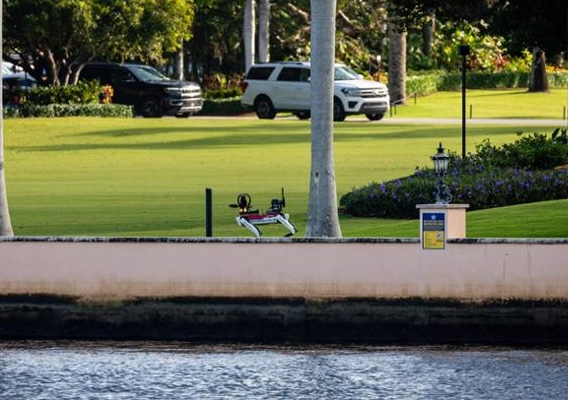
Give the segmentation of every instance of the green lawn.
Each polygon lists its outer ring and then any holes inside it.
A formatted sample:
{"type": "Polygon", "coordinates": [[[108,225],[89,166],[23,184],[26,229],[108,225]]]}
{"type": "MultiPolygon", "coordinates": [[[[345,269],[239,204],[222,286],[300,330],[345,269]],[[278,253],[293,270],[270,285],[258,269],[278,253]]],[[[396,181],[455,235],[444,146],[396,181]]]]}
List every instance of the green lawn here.
{"type": "MultiPolygon", "coordinates": [[[[495,118],[562,119],[565,114],[565,109],[567,98],[567,89],[553,89],[546,93],[530,93],[525,90],[518,89],[516,90],[467,90],[466,95],[466,117],[476,119],[495,118]]],[[[461,118],[462,106],[461,91],[455,92],[438,92],[426,97],[409,98],[406,106],[396,106],[396,117],[403,117],[456,118],[461,118]]]]}
{"type": "MultiPolygon", "coordinates": [[[[283,117],[270,122],[249,118],[131,119],[81,118],[4,120],[5,153],[9,203],[13,225],[16,235],[154,236],[203,236],[205,232],[205,188],[213,189],[214,236],[252,236],[234,223],[235,210],[228,207],[242,191],[251,194],[254,207],[267,208],[272,197],[278,197],[282,186],[286,189],[287,211],[303,236],[306,220],[310,159],[310,122],[283,117]]],[[[389,124],[353,118],[335,125],[335,156],[338,197],[354,187],[411,174],[416,167],[428,166],[440,140],[447,149],[458,152],[461,148],[461,125],[412,125],[395,123],[404,114],[399,106],[396,117],[387,117],[389,124]]],[[[468,237],[568,237],[568,200],[468,213],[468,237]]],[[[344,236],[357,237],[389,236],[418,237],[418,221],[359,219],[342,216],[341,221],[344,236]]],[[[510,125],[468,125],[468,151],[487,137],[497,144],[515,140],[517,130],[551,132],[554,127],[510,125]]],[[[280,226],[264,226],[264,236],[280,236],[287,232],[280,226]]],[[[404,108],[407,117],[421,116],[412,112],[412,105],[404,108]]],[[[430,99],[438,103],[439,95],[430,99]]],[[[428,98],[417,100],[426,103],[428,98]]]]}

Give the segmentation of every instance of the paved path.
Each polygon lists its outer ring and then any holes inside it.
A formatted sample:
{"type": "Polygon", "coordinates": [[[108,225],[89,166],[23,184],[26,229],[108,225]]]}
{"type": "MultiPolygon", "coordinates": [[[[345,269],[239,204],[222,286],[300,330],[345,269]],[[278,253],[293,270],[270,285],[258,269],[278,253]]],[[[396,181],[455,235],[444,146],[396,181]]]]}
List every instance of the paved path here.
{"type": "MultiPolygon", "coordinates": [[[[544,126],[567,127],[567,121],[560,119],[466,119],[466,125],[514,125],[537,126],[544,126]]],[[[400,118],[396,117],[386,117],[379,123],[388,124],[457,124],[461,125],[462,121],[461,118],[447,119],[435,118],[400,118]]],[[[356,118],[361,121],[367,118],[356,118]]]]}
{"type": "MultiPolygon", "coordinates": [[[[386,124],[390,125],[401,124],[425,124],[429,125],[444,124],[452,124],[461,125],[462,122],[461,118],[406,118],[394,116],[385,116],[381,121],[370,121],[363,115],[357,115],[355,116],[348,116],[345,122],[365,122],[377,124],[386,124]]],[[[466,119],[466,125],[500,125],[541,126],[564,127],[568,127],[568,121],[561,119],[534,119],[513,118],[509,119],[466,119]]],[[[258,119],[255,114],[250,113],[236,116],[217,116],[195,115],[190,118],[217,119],[229,119],[233,118],[244,119],[258,119]]],[[[290,115],[278,115],[276,119],[288,119],[297,120],[297,117],[290,115]]]]}

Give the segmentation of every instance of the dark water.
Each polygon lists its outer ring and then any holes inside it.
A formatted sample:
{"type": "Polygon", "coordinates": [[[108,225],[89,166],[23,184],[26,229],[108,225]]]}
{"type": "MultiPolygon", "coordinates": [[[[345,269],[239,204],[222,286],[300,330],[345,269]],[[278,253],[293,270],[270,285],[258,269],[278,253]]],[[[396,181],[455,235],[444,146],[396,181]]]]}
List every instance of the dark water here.
{"type": "Polygon", "coordinates": [[[159,399],[392,399],[568,399],[568,350],[518,350],[491,348],[395,347],[292,347],[198,346],[176,343],[110,343],[0,342],[0,399],[50,400],[159,399]]]}

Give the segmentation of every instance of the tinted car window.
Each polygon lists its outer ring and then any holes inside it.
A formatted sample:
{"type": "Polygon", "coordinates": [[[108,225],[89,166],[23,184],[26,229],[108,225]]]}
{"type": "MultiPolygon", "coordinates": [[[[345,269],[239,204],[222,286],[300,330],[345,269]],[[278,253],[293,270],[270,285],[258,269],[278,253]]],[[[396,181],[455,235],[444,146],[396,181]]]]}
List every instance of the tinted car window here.
{"type": "Polygon", "coordinates": [[[261,80],[267,80],[273,71],[275,67],[252,67],[249,71],[247,75],[246,79],[261,80]]]}
{"type": "Polygon", "coordinates": [[[113,71],[113,80],[114,82],[118,82],[133,81],[134,79],[133,74],[132,76],[131,72],[124,68],[118,68],[113,71]]]}
{"type": "Polygon", "coordinates": [[[361,79],[361,75],[360,77],[356,72],[351,69],[344,66],[339,66],[341,67],[335,67],[334,72],[334,80],[356,80],[361,79]]]}
{"type": "Polygon", "coordinates": [[[156,80],[170,80],[160,72],[154,68],[149,66],[140,66],[129,66],[129,72],[136,76],[140,80],[146,82],[156,80]]]}
{"type": "Polygon", "coordinates": [[[108,68],[96,66],[85,66],[82,70],[80,74],[82,80],[98,80],[102,84],[111,84],[111,68],[108,68]]]}
{"type": "Polygon", "coordinates": [[[288,67],[284,67],[281,71],[277,79],[279,81],[291,81],[295,82],[306,81],[309,79],[309,74],[310,70],[306,68],[288,67]]]}

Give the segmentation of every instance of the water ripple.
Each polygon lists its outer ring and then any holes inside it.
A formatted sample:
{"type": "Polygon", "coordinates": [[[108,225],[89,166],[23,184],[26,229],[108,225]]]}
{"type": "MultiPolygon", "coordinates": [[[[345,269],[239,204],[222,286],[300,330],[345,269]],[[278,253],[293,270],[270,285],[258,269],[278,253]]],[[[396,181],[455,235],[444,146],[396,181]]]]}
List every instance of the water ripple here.
{"type": "Polygon", "coordinates": [[[568,390],[568,352],[561,350],[523,350],[488,348],[470,349],[430,347],[367,347],[363,348],[327,347],[195,346],[179,343],[6,342],[0,344],[0,398],[4,400],[111,400],[246,399],[292,399],[296,400],[331,399],[453,399],[463,400],[492,399],[564,399],[568,390]]]}

